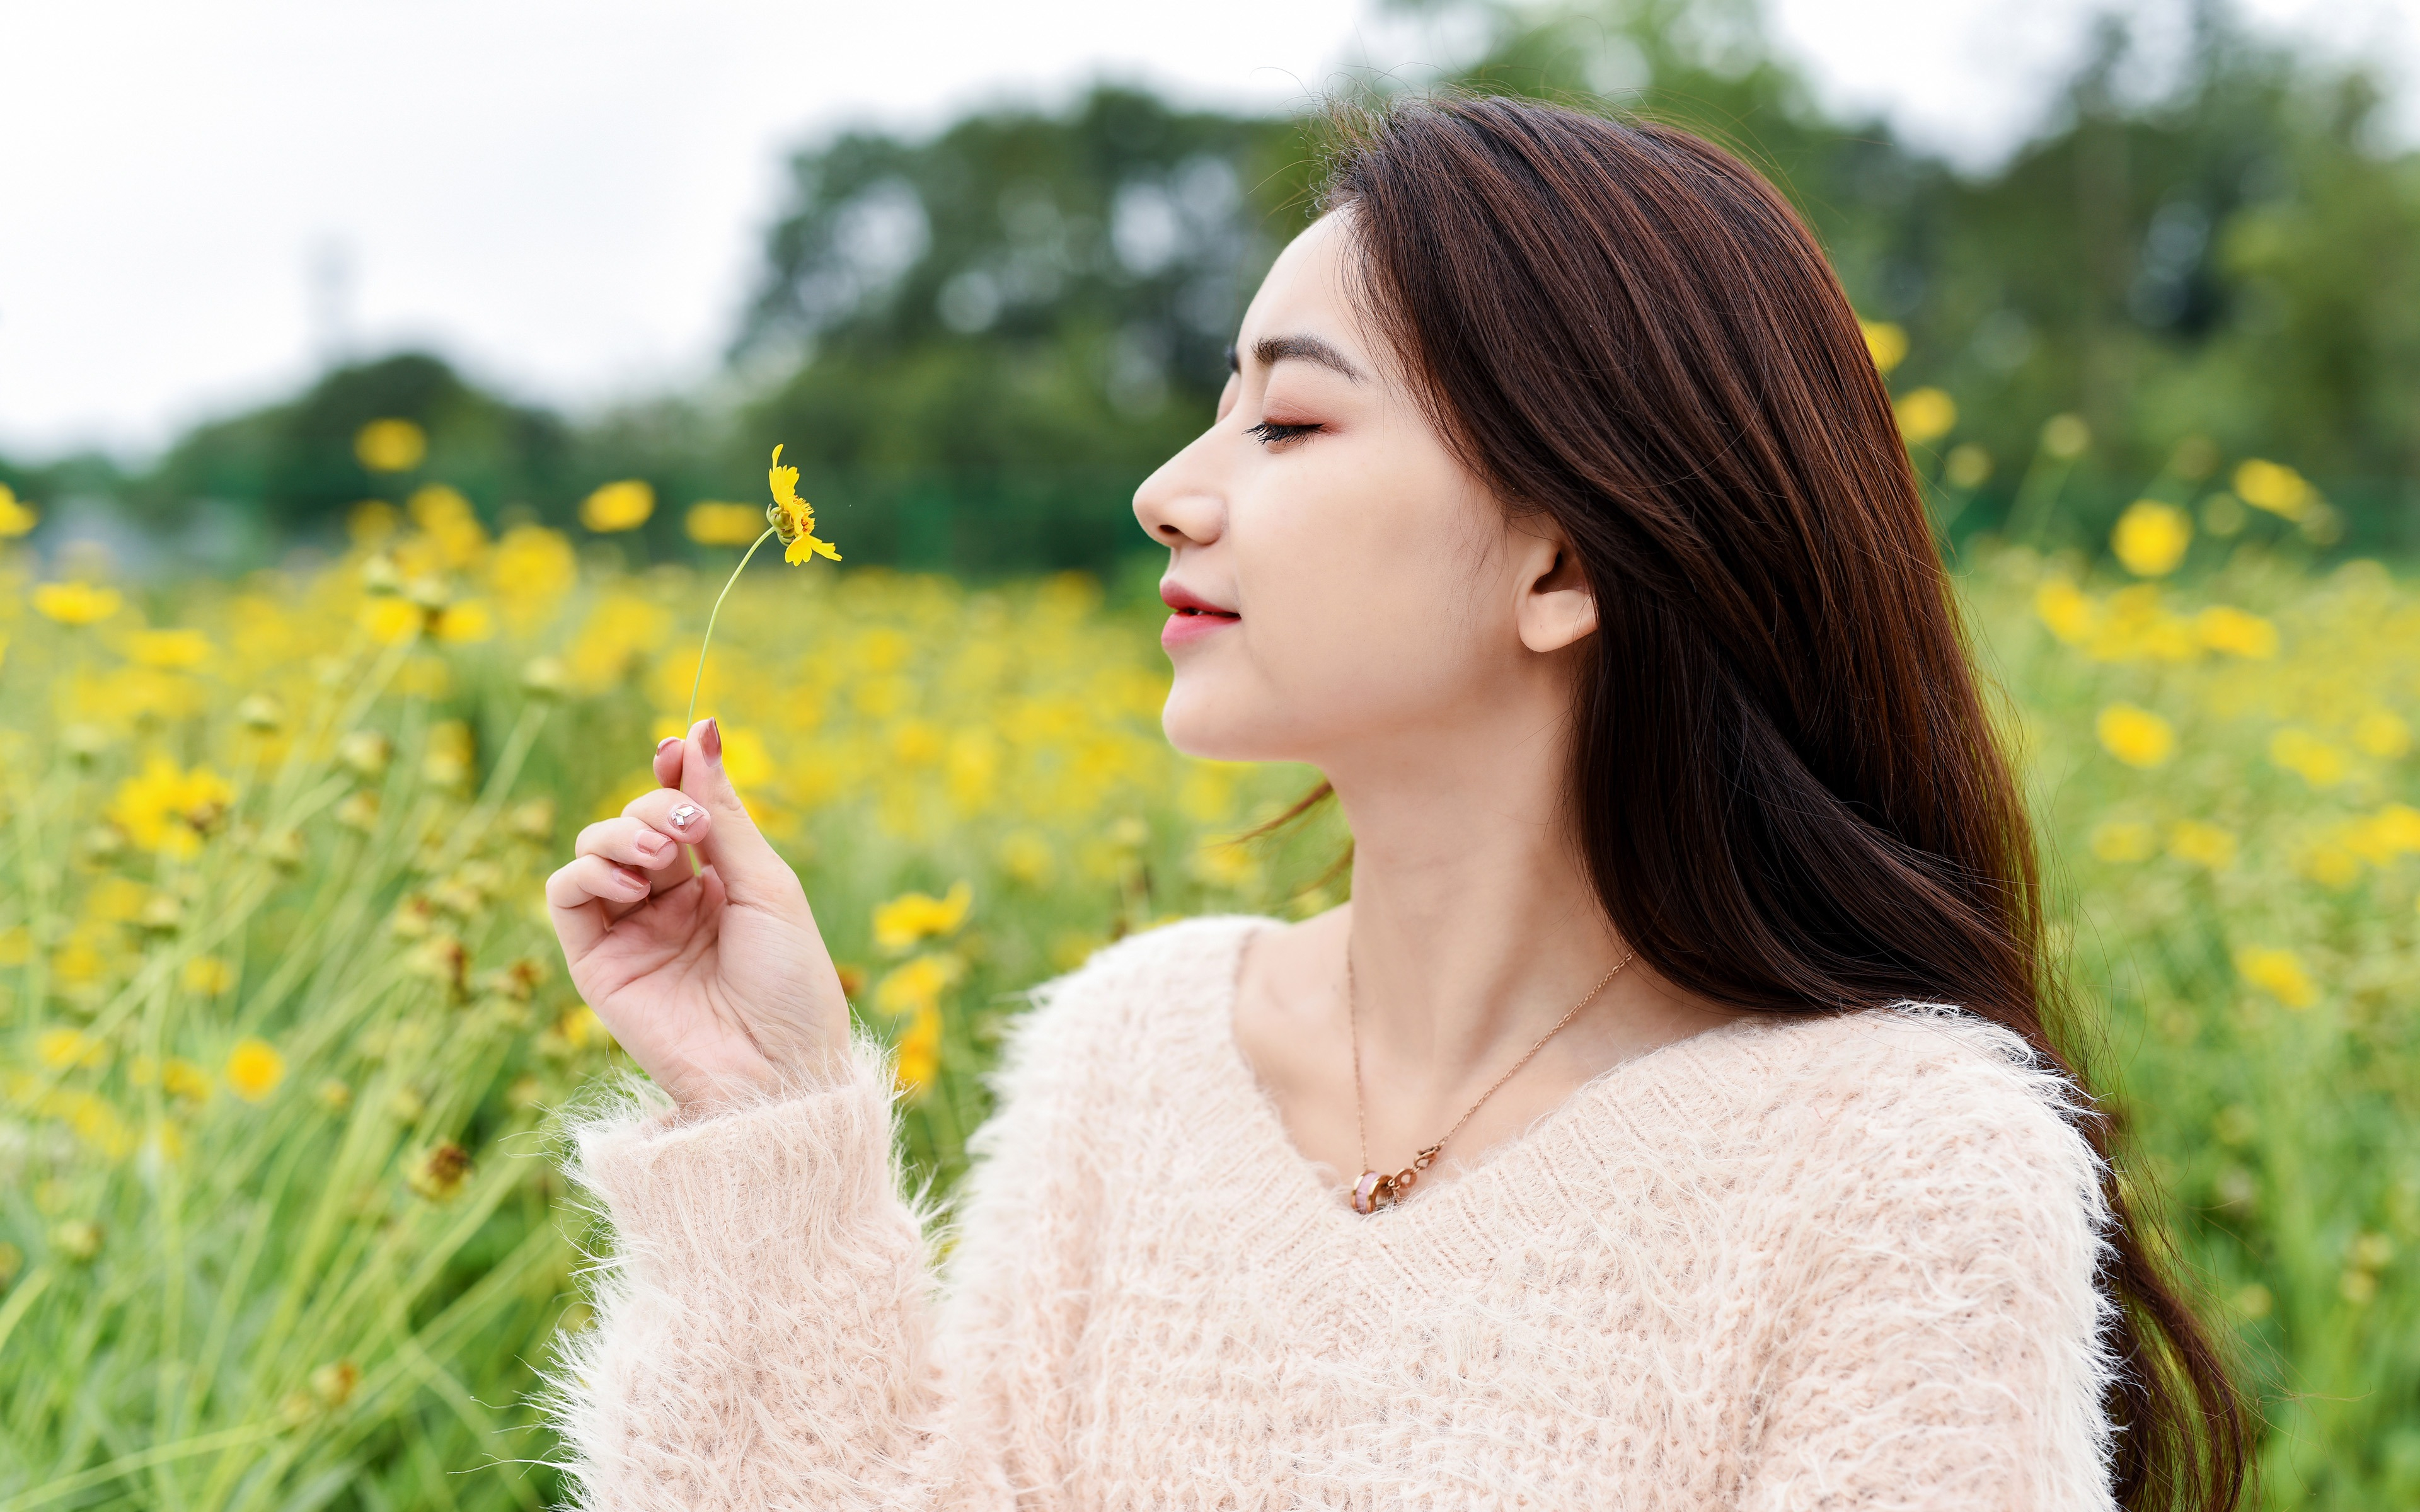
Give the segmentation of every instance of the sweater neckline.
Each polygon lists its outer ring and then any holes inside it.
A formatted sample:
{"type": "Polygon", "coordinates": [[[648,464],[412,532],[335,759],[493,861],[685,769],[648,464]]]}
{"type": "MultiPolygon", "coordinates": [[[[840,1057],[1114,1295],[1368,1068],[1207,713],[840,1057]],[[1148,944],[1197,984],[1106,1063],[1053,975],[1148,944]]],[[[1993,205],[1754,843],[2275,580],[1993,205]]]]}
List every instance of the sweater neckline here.
{"type": "Polygon", "coordinates": [[[1293,1191],[1288,1203],[1314,1210],[1317,1222],[1357,1230],[1454,1222],[1462,1208],[1483,1199],[1487,1188],[1518,1179],[1522,1167],[1551,1161],[1555,1153],[1584,1138],[1589,1110],[1640,1076],[1651,1061],[1666,1071],[1761,1026],[1747,1016],[1690,1035],[1606,1067],[1517,1133],[1490,1146],[1451,1179],[1371,1215],[1354,1212],[1346,1199],[1352,1178],[1329,1186],[1318,1177],[1325,1165],[1307,1157],[1295,1144],[1276,1103],[1258,1078],[1234,1031],[1234,1014],[1248,944],[1258,933],[1282,922],[1269,916],[1247,915],[1230,931],[1229,955],[1209,1003],[1211,1055],[1234,1101],[1243,1104],[1247,1136],[1260,1144],[1293,1191]]]}

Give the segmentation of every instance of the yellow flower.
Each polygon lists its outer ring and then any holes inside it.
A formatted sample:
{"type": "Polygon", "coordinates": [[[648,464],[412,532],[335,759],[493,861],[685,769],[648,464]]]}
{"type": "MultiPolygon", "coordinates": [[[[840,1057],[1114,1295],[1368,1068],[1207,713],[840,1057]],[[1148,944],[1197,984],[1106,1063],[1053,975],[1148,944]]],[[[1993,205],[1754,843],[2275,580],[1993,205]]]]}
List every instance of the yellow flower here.
{"type": "Polygon", "coordinates": [[[942,1026],[937,1004],[926,1003],[918,1005],[914,1016],[898,1043],[895,1078],[900,1088],[912,1094],[922,1093],[937,1076],[941,1046],[942,1026]]]}
{"type": "Polygon", "coordinates": [[[2289,727],[2276,732],[2270,744],[2270,757],[2275,764],[2297,773],[2315,787],[2330,787],[2344,780],[2350,775],[2348,756],[2343,750],[2302,730],[2289,727]]]}
{"type": "Polygon", "coordinates": [[[54,1070],[75,1068],[99,1069],[107,1064],[110,1047],[104,1039],[71,1028],[57,1027],[45,1030],[36,1038],[36,1056],[45,1067],[54,1070]]]}
{"type": "Polygon", "coordinates": [[[2184,512],[2171,505],[2148,499],[2133,503],[2120,517],[2112,535],[2112,549],[2128,570],[2138,577],[2154,578],[2166,575],[2180,564],[2191,541],[2192,526],[2184,512]]]}
{"type": "Polygon", "coordinates": [[[33,605],[39,612],[59,624],[73,626],[90,625],[114,616],[122,605],[122,597],[116,591],[78,580],[39,584],[33,591],[33,605]]]}
{"type": "Polygon", "coordinates": [[[2372,756],[2384,760],[2399,759],[2411,750],[2412,742],[2410,727],[2397,715],[2382,710],[2374,710],[2359,717],[2353,728],[2353,738],[2356,745],[2372,756]]]}
{"type": "Polygon", "coordinates": [[[366,470],[377,472],[402,472],[417,467],[427,455],[427,436],[420,426],[408,419],[384,418],[371,421],[357,432],[354,446],[357,458],[366,470]]]}
{"type": "Polygon", "coordinates": [[[541,526],[522,525],[508,529],[499,540],[489,563],[489,582],[517,619],[532,617],[549,609],[577,583],[577,565],[570,543],[559,532],[541,526]]]}
{"type": "Polygon", "coordinates": [[[2315,488],[2292,468],[2253,457],[2239,465],[2233,476],[2234,493],[2247,503],[2289,520],[2301,520],[2318,501],[2315,488]]]}
{"type": "Polygon", "coordinates": [[[1861,319],[1859,323],[1869,352],[1878,370],[1886,375],[1903,360],[1908,350],[1908,339],[1903,328],[1892,322],[1869,322],[1861,319]]]}
{"type": "Polygon", "coordinates": [[[2420,853],[2420,810],[2402,803],[2388,803],[2377,813],[2355,821],[2348,831],[2346,843],[2365,858],[2382,868],[2399,855],[2420,853]]]}
{"type": "Polygon", "coordinates": [[[2055,459],[2071,461],[2081,455],[2090,444],[2091,435],[2088,425],[2080,416],[2071,413],[2061,413],[2045,422],[2041,434],[2041,448],[2055,459]]]}
{"type": "Polygon", "coordinates": [[[1978,487],[1991,477],[1994,465],[1990,453],[1978,444],[1967,442],[1953,448],[1945,459],[1944,478],[1954,486],[1970,490],[1978,487]]]}
{"type": "Polygon", "coordinates": [[[2059,640],[2071,644],[2080,643],[2090,636],[2097,619],[2097,605],[2072,582],[2061,578],[2052,578],[2041,583],[2035,594],[2036,613],[2059,640]]]}
{"type": "Polygon", "coordinates": [[[259,1039],[247,1037],[238,1041],[232,1049],[225,1069],[225,1079],[232,1092],[246,1102],[258,1103],[267,1098],[283,1081],[286,1072],[286,1058],[273,1046],[259,1039]]]}
{"type": "Polygon", "coordinates": [[[926,938],[947,936],[961,927],[970,909],[971,898],[970,884],[961,879],[940,900],[921,892],[910,892],[877,906],[874,912],[873,930],[876,946],[887,953],[901,954],[926,938]]]}
{"type": "Polygon", "coordinates": [[[2273,658],[2278,649],[2278,636],[2274,625],[2262,617],[2226,606],[2212,606],[2202,610],[2195,618],[2195,628],[2202,644],[2211,649],[2251,659],[2273,658]]]}
{"type": "Polygon", "coordinates": [[[459,1145],[449,1141],[436,1146],[420,1156],[406,1172],[406,1183],[416,1194],[431,1201],[445,1201],[457,1195],[470,1172],[471,1162],[466,1150],[459,1145]]]}
{"type": "Polygon", "coordinates": [[[2232,864],[2238,851],[2238,841],[2232,833],[2218,825],[2196,820],[2183,820],[2171,826],[2168,852],[2176,857],[2202,865],[2214,872],[2224,870],[2232,864]]]}
{"type": "Polygon", "coordinates": [[[1895,409],[1903,438],[1910,445],[1923,445],[1947,435],[1955,427],[1958,417],[1957,406],[1951,396],[1938,388],[1925,387],[1913,391],[1898,400],[1895,409]]]}
{"type": "Polygon", "coordinates": [[[2291,1009],[2306,1009],[2316,1002],[2319,994],[2300,957],[2291,949],[2259,947],[2243,947],[2233,953],[2239,974],[2291,1009]]]}
{"type": "Polygon", "coordinates": [[[448,605],[434,616],[433,632],[440,640],[454,643],[469,643],[488,640],[493,633],[493,618],[486,603],[476,599],[465,599],[448,605]]]}
{"type": "Polygon", "coordinates": [[[2090,849],[2097,858],[2111,863],[2133,862],[2148,859],[2155,851],[2156,836],[2151,825],[2141,822],[2113,821],[2097,825],[2090,835],[2090,849]]]}
{"type": "Polygon", "coordinates": [[[913,959],[889,972],[876,989],[875,1005],[883,1013],[893,1016],[937,1006],[941,995],[958,980],[964,972],[963,963],[953,955],[923,955],[913,959]]]}
{"type": "Polygon", "coordinates": [[[2332,841],[2322,841],[2305,852],[2299,859],[2299,868],[2306,875],[2333,890],[2341,891],[2352,887],[2360,878],[2362,868],[2361,857],[2345,845],[2332,841]]]}
{"type": "Polygon", "coordinates": [[[774,501],[767,507],[767,517],[786,548],[785,562],[796,565],[817,554],[838,562],[841,556],[833,545],[814,536],[814,518],[812,505],[797,496],[798,469],[780,465],[783,445],[774,447],[768,477],[774,501]]]}
{"type": "Polygon", "coordinates": [[[187,628],[138,630],[127,642],[128,658],[140,665],[161,670],[180,671],[194,668],[209,658],[212,649],[210,641],[202,631],[187,628]]]}
{"type": "Polygon", "coordinates": [[[692,504],[686,515],[685,529],[690,539],[701,545],[744,547],[750,545],[763,530],[766,521],[756,509],[744,504],[702,500],[692,504]]]}
{"type": "Polygon", "coordinates": [[[180,981],[186,991],[202,996],[214,996],[225,992],[234,983],[235,974],[227,963],[216,956],[203,955],[189,959],[180,970],[180,981]]]}
{"type": "Polygon", "coordinates": [[[213,1088],[209,1075],[204,1068],[188,1059],[171,1057],[162,1069],[161,1085],[169,1095],[196,1103],[208,1102],[213,1088]]]}
{"type": "Polygon", "coordinates": [[[2104,708],[2097,717],[2096,730],[2101,744],[2114,756],[2128,764],[2146,769],[2162,765],[2173,756],[2177,740],[2172,725],[2161,716],[2130,704],[2117,703],[2104,708]]]}
{"type": "Polygon", "coordinates": [[[6,485],[0,485],[0,539],[20,537],[29,532],[39,521],[39,512],[21,501],[6,485]]]}
{"type": "Polygon", "coordinates": [[[186,858],[198,853],[202,838],[219,826],[235,797],[233,788],[208,768],[199,767],[184,772],[165,757],[153,755],[141,775],[122,781],[106,814],[135,845],[186,858]]]}
{"type": "Polygon", "coordinates": [[[656,498],[652,486],[643,480],[630,479],[609,483],[594,490],[579,506],[580,522],[589,531],[601,533],[622,532],[637,528],[651,517],[656,498]]]}

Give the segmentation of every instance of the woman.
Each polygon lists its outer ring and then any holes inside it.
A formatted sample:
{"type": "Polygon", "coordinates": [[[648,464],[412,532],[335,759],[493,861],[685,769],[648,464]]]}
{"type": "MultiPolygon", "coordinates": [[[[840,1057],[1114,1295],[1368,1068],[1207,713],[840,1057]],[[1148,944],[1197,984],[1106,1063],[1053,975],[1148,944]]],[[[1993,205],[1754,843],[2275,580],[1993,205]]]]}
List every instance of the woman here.
{"type": "Polygon", "coordinates": [[[859,1040],[800,885],[760,838],[722,774],[712,720],[658,750],[660,790],[586,832],[548,892],[578,986],[674,1105],[584,1130],[578,1169],[619,1235],[594,1332],[559,1384],[583,1504],[599,1508],[2230,1506],[2242,1477],[2238,1411],[2206,1337],[2159,1273],[2102,1158],[2102,1123],[2052,1041],[2034,864],[2017,787],[1987,720],[1889,404],[1851,311],[1808,232],[1753,172],[1693,136],[1506,100],[1403,106],[1347,142],[1320,219],[1280,255],[1245,316],[1216,424],[1138,491],[1137,518],[1170,551],[1167,733],[1189,753],[1319,765],[1354,830],[1352,902],[1307,921],[1203,918],[1123,941],[1041,992],[1008,1049],[942,1278],[890,1156],[890,1085],[879,1046],[859,1040]]]}

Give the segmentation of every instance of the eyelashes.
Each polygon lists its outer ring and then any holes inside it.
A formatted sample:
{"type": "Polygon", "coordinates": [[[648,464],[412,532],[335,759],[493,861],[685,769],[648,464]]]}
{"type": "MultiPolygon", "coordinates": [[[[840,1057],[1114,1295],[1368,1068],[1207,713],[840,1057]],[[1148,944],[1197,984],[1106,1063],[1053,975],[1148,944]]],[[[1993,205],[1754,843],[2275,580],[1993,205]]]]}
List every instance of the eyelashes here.
{"type": "Polygon", "coordinates": [[[1273,446],[1322,429],[1319,424],[1284,424],[1264,421],[1246,429],[1245,434],[1255,438],[1264,446],[1273,446]]]}

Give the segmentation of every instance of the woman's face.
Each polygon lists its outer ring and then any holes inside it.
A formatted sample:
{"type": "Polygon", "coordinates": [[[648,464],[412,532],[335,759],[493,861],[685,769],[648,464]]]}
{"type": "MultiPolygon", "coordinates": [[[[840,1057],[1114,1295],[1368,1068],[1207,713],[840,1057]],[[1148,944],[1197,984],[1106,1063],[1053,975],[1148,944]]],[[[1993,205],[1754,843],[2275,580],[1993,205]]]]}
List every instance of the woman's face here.
{"type": "Polygon", "coordinates": [[[1161,594],[1174,609],[1162,635],[1175,672],[1162,722],[1172,744],[1190,754],[1232,761],[1305,761],[1329,771],[1373,750],[1405,751],[1404,736],[1450,741],[1485,728],[1528,739],[1539,733],[1537,716],[1567,710],[1575,644],[1594,627],[1593,604],[1558,531],[1544,518],[1512,520],[1480,480],[1454,458],[1345,291],[1351,232],[1344,211],[1315,222],[1279,256],[1241,322],[1236,362],[1211,428],[1160,468],[1137,492],[1134,509],[1145,532],[1172,550],[1161,594]]]}

